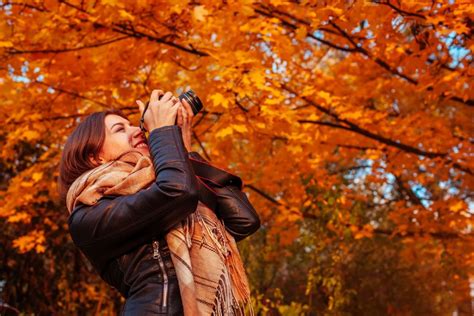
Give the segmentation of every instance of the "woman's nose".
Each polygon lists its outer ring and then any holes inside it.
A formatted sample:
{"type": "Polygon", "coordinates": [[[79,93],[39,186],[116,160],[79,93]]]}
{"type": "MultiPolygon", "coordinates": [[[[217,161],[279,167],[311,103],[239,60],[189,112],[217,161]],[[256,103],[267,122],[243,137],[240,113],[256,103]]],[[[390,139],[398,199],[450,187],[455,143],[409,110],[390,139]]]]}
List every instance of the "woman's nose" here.
{"type": "Polygon", "coordinates": [[[132,133],[132,138],[143,137],[144,137],[142,130],[141,131],[140,127],[136,126],[130,126],[130,129],[132,133]]]}

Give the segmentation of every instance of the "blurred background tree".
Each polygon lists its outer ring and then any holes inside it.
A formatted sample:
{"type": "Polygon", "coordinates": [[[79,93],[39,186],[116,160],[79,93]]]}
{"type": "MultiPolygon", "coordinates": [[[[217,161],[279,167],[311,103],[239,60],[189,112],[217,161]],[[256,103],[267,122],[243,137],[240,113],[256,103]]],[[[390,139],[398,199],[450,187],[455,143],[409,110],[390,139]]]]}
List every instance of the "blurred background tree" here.
{"type": "Polygon", "coordinates": [[[67,231],[67,211],[58,196],[56,185],[61,148],[74,127],[88,114],[108,108],[121,108],[135,124],[139,120],[135,99],[146,100],[153,88],[181,92],[191,86],[204,102],[204,111],[195,118],[194,148],[217,165],[229,169],[244,178],[245,190],[263,220],[261,231],[239,244],[252,285],[256,313],[260,315],[449,315],[472,314],[468,279],[473,273],[473,123],[474,93],[472,88],[473,10],[470,1],[208,1],[55,1],[0,1],[0,140],[0,224],[1,300],[27,314],[116,314],[122,302],[117,293],[100,280],[72,243],[67,231]]]}

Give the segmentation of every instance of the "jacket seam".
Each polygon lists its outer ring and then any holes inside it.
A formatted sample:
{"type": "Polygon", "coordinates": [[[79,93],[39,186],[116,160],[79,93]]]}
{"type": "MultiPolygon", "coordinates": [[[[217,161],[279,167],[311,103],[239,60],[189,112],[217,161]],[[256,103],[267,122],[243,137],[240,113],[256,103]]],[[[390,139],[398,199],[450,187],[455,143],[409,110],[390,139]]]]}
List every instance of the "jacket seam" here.
{"type": "Polygon", "coordinates": [[[128,288],[129,286],[129,291],[131,287],[131,286],[125,279],[125,271],[123,270],[122,269],[120,265],[120,260],[121,256],[120,256],[116,258],[115,259],[116,263],[118,267],[118,268],[123,275],[122,281],[128,288]]]}
{"type": "Polygon", "coordinates": [[[187,154],[187,151],[185,147],[184,147],[184,143],[182,143],[182,139],[177,138],[176,135],[177,137],[176,133],[177,133],[182,134],[178,132],[180,131],[179,128],[175,134],[174,132],[173,135],[175,142],[174,144],[177,149],[178,149],[178,153],[183,161],[186,161],[186,158],[182,151],[184,149],[184,150],[187,154]]]}

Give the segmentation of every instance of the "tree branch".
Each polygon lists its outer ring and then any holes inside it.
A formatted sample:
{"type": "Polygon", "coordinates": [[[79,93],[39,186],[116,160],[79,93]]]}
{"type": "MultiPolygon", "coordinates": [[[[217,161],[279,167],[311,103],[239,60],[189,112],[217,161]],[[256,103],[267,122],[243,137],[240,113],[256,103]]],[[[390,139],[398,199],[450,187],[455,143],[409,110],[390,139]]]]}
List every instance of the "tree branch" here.
{"type": "MultiPolygon", "coordinates": [[[[203,57],[210,55],[203,51],[192,48],[185,47],[179,44],[165,40],[162,36],[161,38],[157,37],[137,31],[136,30],[125,25],[119,23],[115,23],[110,26],[101,23],[97,21],[93,22],[95,26],[105,28],[121,34],[136,38],[138,39],[143,38],[147,39],[151,41],[166,45],[188,53],[203,57]]],[[[60,2],[72,8],[88,15],[92,16],[89,12],[70,3],[66,1],[62,0],[60,2]]]]}
{"type": "Polygon", "coordinates": [[[270,195],[266,193],[260,189],[251,184],[244,184],[246,185],[244,186],[249,188],[263,197],[269,201],[276,205],[282,205],[282,203],[281,203],[275,199],[270,195]]]}
{"type": "Polygon", "coordinates": [[[426,17],[423,15],[406,11],[401,9],[402,8],[397,7],[391,3],[390,2],[389,0],[385,1],[379,1],[375,0],[374,2],[381,5],[385,5],[388,6],[394,10],[402,16],[408,16],[420,18],[424,20],[426,20],[426,17]]]}
{"type": "MultiPolygon", "coordinates": [[[[332,21],[328,21],[330,25],[338,31],[336,32],[350,42],[353,47],[349,48],[340,46],[329,41],[318,38],[308,31],[306,35],[307,36],[314,39],[317,41],[335,49],[346,52],[354,52],[362,54],[390,73],[401,78],[414,85],[418,85],[418,81],[399,71],[394,67],[390,66],[387,62],[378,57],[373,56],[365,49],[360,45],[354,41],[354,37],[350,35],[332,21]]],[[[276,13],[286,16],[297,22],[306,26],[311,26],[310,22],[295,17],[288,13],[282,13],[275,8],[269,6],[259,5],[260,8],[255,8],[254,11],[264,16],[271,18],[276,18],[286,27],[295,30],[299,27],[292,23],[275,14],[276,13]]],[[[471,99],[465,100],[459,97],[454,96],[449,99],[470,106],[474,106],[474,100],[471,99]]],[[[329,30],[319,28],[318,30],[328,31],[329,30]]]]}
{"type": "MultiPolygon", "coordinates": [[[[343,47],[322,39],[315,36],[311,33],[307,32],[306,36],[307,36],[319,42],[336,49],[347,52],[352,52],[356,51],[355,49],[343,47]]],[[[293,30],[297,30],[297,26],[288,22],[280,17],[277,17],[283,25],[293,30]]],[[[269,13],[257,8],[254,8],[254,11],[262,15],[270,18],[274,18],[275,16],[269,13]]]]}
{"type": "Polygon", "coordinates": [[[11,5],[12,6],[18,6],[31,9],[42,12],[46,12],[47,10],[44,8],[39,7],[31,5],[31,4],[24,3],[18,2],[5,2],[0,5],[0,7],[4,8],[3,7],[11,5]]]}
{"type": "Polygon", "coordinates": [[[159,38],[142,32],[136,31],[138,30],[128,28],[122,25],[115,24],[111,29],[112,31],[140,39],[140,38],[144,38],[151,41],[169,46],[188,53],[202,57],[206,57],[210,55],[203,51],[193,48],[194,47],[189,48],[173,42],[165,40],[163,37],[159,38]]]}
{"type": "Polygon", "coordinates": [[[92,102],[103,107],[110,107],[109,105],[100,101],[98,101],[82,95],[78,93],[73,91],[69,91],[58,87],[55,87],[49,84],[42,82],[38,81],[34,81],[34,83],[48,87],[53,89],[56,91],[78,98],[92,102]]]}
{"type": "Polygon", "coordinates": [[[30,54],[39,53],[43,54],[56,53],[60,53],[76,51],[87,49],[94,48],[106,45],[120,41],[131,37],[129,36],[123,36],[121,37],[105,41],[73,48],[54,49],[54,48],[41,49],[31,50],[18,50],[14,48],[10,49],[7,50],[7,53],[12,55],[23,54],[30,54]]]}
{"type": "Polygon", "coordinates": [[[283,83],[282,87],[289,92],[292,93],[322,112],[332,117],[339,122],[345,123],[347,126],[342,125],[333,123],[307,120],[304,120],[304,123],[308,123],[322,125],[328,125],[339,128],[351,131],[377,141],[396,148],[401,149],[407,152],[432,158],[439,157],[444,157],[448,154],[446,153],[426,152],[415,147],[398,142],[385,137],[374,133],[367,130],[350,121],[341,118],[336,114],[332,112],[328,109],[316,103],[312,100],[304,96],[300,96],[296,91],[284,84],[283,83]]]}

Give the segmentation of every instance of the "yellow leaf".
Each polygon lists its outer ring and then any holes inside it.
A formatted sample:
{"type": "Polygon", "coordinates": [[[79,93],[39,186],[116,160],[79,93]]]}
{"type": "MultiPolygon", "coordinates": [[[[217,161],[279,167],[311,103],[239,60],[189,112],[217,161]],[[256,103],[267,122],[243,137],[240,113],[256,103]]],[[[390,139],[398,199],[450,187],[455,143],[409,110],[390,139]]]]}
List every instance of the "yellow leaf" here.
{"type": "Polygon", "coordinates": [[[254,10],[251,5],[243,5],[241,8],[240,12],[244,15],[246,16],[250,16],[254,14],[254,10]]]}
{"type": "Polygon", "coordinates": [[[218,138],[223,138],[229,135],[232,135],[233,131],[233,128],[230,126],[229,126],[225,128],[220,130],[221,131],[217,132],[215,136],[218,138]]]}
{"type": "Polygon", "coordinates": [[[289,145],[291,146],[287,146],[288,151],[294,154],[297,154],[303,152],[302,147],[298,145],[289,145]]]}
{"type": "Polygon", "coordinates": [[[46,248],[45,247],[44,245],[36,245],[35,249],[37,253],[44,253],[46,248]]]}
{"type": "Polygon", "coordinates": [[[21,183],[21,187],[29,188],[33,187],[33,182],[28,182],[24,181],[21,183]]]}
{"type": "Polygon", "coordinates": [[[266,79],[264,71],[255,71],[257,70],[250,72],[250,76],[253,83],[254,82],[257,88],[264,89],[266,88],[266,79]]]}
{"type": "Polygon", "coordinates": [[[238,124],[234,125],[232,125],[232,128],[236,131],[242,133],[244,133],[248,131],[247,127],[244,125],[240,124],[236,125],[238,124]]]}
{"type": "Polygon", "coordinates": [[[343,118],[348,119],[358,119],[362,117],[363,115],[361,111],[353,111],[348,113],[347,113],[342,116],[343,118]]]}
{"type": "Polygon", "coordinates": [[[120,3],[116,0],[102,0],[102,3],[105,5],[120,7],[123,7],[123,4],[120,3]]]}
{"type": "Polygon", "coordinates": [[[368,149],[367,151],[366,149],[366,157],[369,159],[375,160],[380,158],[381,154],[381,152],[377,150],[372,149],[368,149]]]}
{"type": "Polygon", "coordinates": [[[432,16],[434,17],[428,16],[426,17],[426,21],[435,25],[438,25],[438,23],[443,22],[444,22],[446,18],[444,16],[440,15],[438,16],[432,16]]]}
{"type": "Polygon", "coordinates": [[[319,91],[317,94],[318,97],[322,99],[328,104],[330,104],[332,102],[332,98],[330,94],[327,92],[323,91],[319,91]]]}
{"type": "Polygon", "coordinates": [[[41,136],[40,135],[37,131],[33,131],[29,130],[30,131],[26,131],[23,133],[23,137],[27,139],[29,141],[37,139],[41,136]]]}
{"type": "Polygon", "coordinates": [[[13,47],[13,43],[9,41],[0,41],[0,48],[5,47],[13,47]]]}
{"type": "Polygon", "coordinates": [[[193,13],[196,20],[200,21],[204,21],[208,13],[208,9],[207,11],[204,7],[204,5],[200,5],[195,7],[193,13]]]}
{"type": "Polygon", "coordinates": [[[329,8],[328,6],[328,9],[335,13],[336,15],[340,15],[344,12],[343,11],[342,9],[330,6],[329,8]]]}
{"type": "Polygon", "coordinates": [[[310,96],[314,94],[315,92],[315,88],[311,86],[305,86],[302,91],[301,94],[301,96],[310,96]]]}
{"type": "Polygon", "coordinates": [[[13,240],[13,247],[18,249],[19,253],[24,253],[30,251],[34,249],[38,252],[44,252],[44,246],[45,240],[44,231],[33,230],[29,234],[25,235],[13,240]]]}
{"type": "Polygon", "coordinates": [[[43,173],[41,172],[35,172],[34,174],[33,172],[32,179],[36,182],[37,182],[42,179],[43,175],[43,173]]]}
{"type": "Polygon", "coordinates": [[[346,200],[346,197],[344,196],[340,196],[337,201],[342,204],[345,204],[346,200]]]}
{"type": "Polygon", "coordinates": [[[282,100],[273,98],[272,99],[268,98],[265,101],[266,104],[271,105],[275,105],[282,104],[282,100]]]}
{"type": "Polygon", "coordinates": [[[119,13],[121,17],[127,20],[134,20],[135,18],[134,16],[125,10],[121,9],[123,10],[119,10],[119,13]]]}
{"type": "Polygon", "coordinates": [[[211,94],[210,98],[213,103],[217,106],[221,106],[225,108],[226,109],[228,109],[229,105],[229,101],[223,95],[219,93],[216,93],[212,95],[211,94]]]}
{"type": "Polygon", "coordinates": [[[458,212],[464,209],[465,208],[464,203],[464,201],[458,201],[458,202],[452,205],[451,205],[449,209],[454,212],[458,212]]]}
{"type": "Polygon", "coordinates": [[[175,5],[174,5],[170,7],[170,12],[177,13],[177,14],[181,14],[181,13],[184,9],[183,5],[179,4],[175,5]]]}
{"type": "Polygon", "coordinates": [[[298,212],[293,212],[289,213],[286,217],[286,220],[289,222],[294,222],[302,219],[302,214],[298,212]]]}
{"type": "Polygon", "coordinates": [[[232,124],[227,127],[220,130],[220,131],[216,133],[216,137],[219,138],[223,138],[234,133],[234,131],[241,133],[244,133],[248,131],[247,127],[245,125],[241,124],[232,124]]]}
{"type": "Polygon", "coordinates": [[[20,212],[8,217],[7,222],[14,223],[19,222],[28,223],[31,221],[31,217],[28,213],[24,212],[20,212]]]}

